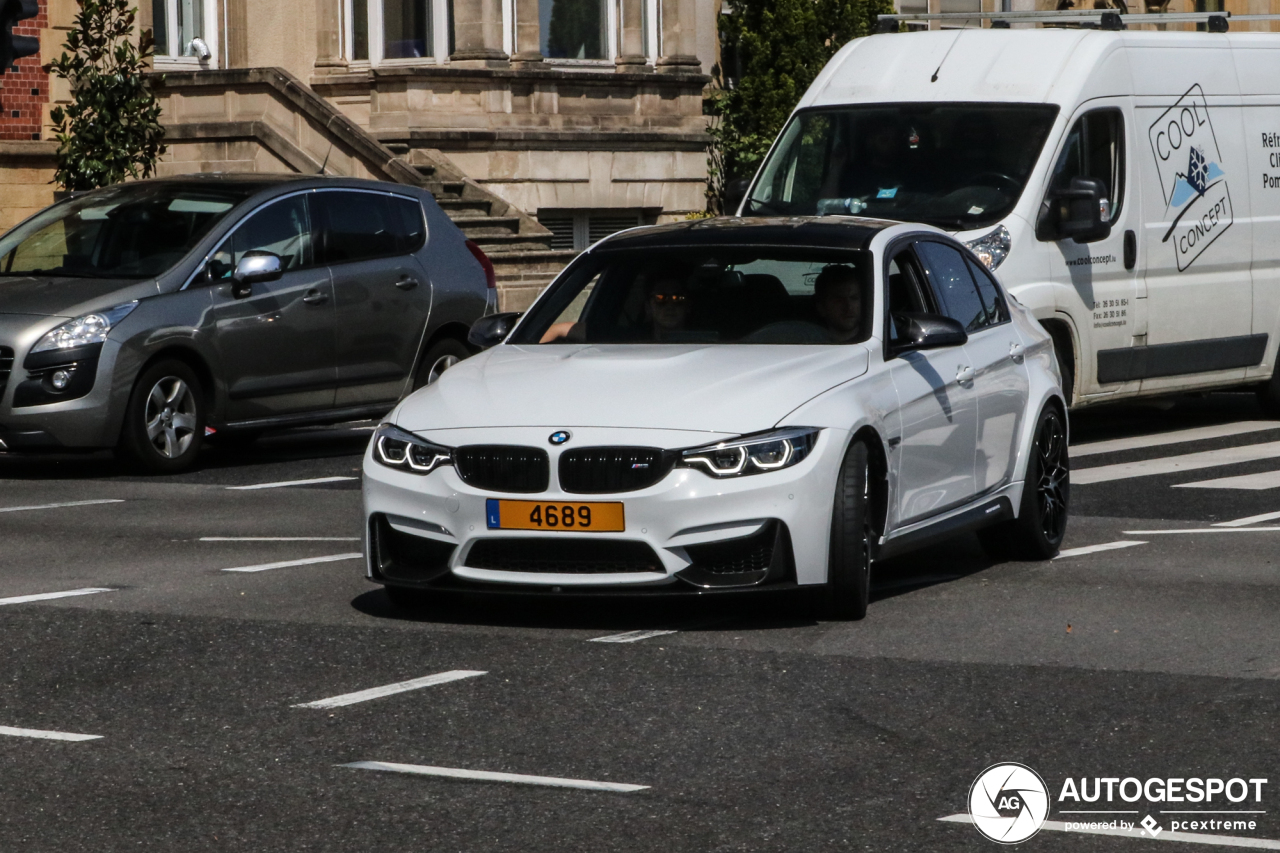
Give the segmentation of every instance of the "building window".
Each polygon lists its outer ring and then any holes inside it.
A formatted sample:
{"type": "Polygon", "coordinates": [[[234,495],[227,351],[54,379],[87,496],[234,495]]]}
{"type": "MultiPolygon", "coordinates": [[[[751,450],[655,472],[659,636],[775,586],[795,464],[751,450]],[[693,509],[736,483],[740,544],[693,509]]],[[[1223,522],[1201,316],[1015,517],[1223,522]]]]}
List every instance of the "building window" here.
{"type": "Polygon", "coordinates": [[[550,59],[603,60],[611,58],[610,32],[611,4],[604,0],[539,0],[539,9],[542,55],[550,59]]]}
{"type": "Polygon", "coordinates": [[[175,68],[216,66],[218,54],[217,25],[217,0],[152,0],[153,30],[156,41],[155,53],[160,67],[175,68]]]}
{"type": "Polygon", "coordinates": [[[572,249],[578,251],[585,250],[595,243],[619,231],[646,224],[643,211],[631,209],[599,209],[595,210],[573,209],[539,209],[537,216],[539,223],[552,232],[551,249],[572,249]]]}
{"type": "Polygon", "coordinates": [[[346,0],[345,44],[347,57],[353,61],[368,61],[374,64],[391,61],[432,59],[437,62],[443,62],[450,50],[447,0],[346,0]]]}

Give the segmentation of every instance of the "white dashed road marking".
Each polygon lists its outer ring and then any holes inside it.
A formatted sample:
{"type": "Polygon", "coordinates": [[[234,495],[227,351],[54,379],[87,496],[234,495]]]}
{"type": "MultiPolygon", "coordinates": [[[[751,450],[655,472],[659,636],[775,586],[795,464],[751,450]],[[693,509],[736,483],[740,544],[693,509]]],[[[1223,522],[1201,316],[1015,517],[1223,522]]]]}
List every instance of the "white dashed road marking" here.
{"type": "Polygon", "coordinates": [[[1200,469],[1280,457],[1280,441],[1211,450],[1176,456],[1072,470],[1071,485],[1085,485],[1131,478],[1176,473],[1200,469]]]}
{"type": "Polygon", "coordinates": [[[347,476],[333,476],[329,477],[268,483],[239,486],[227,487],[228,490],[258,490],[334,482],[357,480],[357,477],[347,476]]]}
{"type": "Polygon", "coordinates": [[[359,537],[201,537],[199,541],[206,542],[330,542],[360,541],[359,537]]]}
{"type": "Polygon", "coordinates": [[[487,671],[470,671],[461,670],[442,673],[333,697],[293,706],[300,708],[327,709],[345,706],[400,693],[468,678],[485,675],[487,671]]]}
{"type": "MultiPolygon", "coordinates": [[[[1130,837],[1147,840],[1168,841],[1219,846],[1259,849],[1280,850],[1280,841],[1267,839],[1203,834],[1168,830],[1161,831],[1154,838],[1137,827],[1129,829],[1109,828],[1076,828],[1068,829],[1066,822],[1049,820],[1043,823],[1042,829],[1046,830],[1082,834],[1130,837]]],[[[973,823],[972,818],[966,814],[957,814],[937,819],[942,822],[973,823]]]]}
{"type": "Polygon", "coordinates": [[[626,793],[648,789],[650,786],[505,773],[370,761],[361,761],[338,766],[343,767],[483,781],[488,781],[626,793]]]}
{"type": "Polygon", "coordinates": [[[1280,488],[1280,471],[1262,472],[1200,481],[1189,483],[1175,484],[1175,487],[1188,488],[1251,490],[1258,491],[1280,488]]]}
{"type": "Polygon", "coordinates": [[[1107,551],[1122,549],[1147,544],[1146,542],[1140,541],[1121,540],[1114,542],[1082,547],[1060,551],[1054,559],[1059,559],[1078,556],[1107,551]]]}
{"type": "Polygon", "coordinates": [[[589,642],[616,643],[631,643],[655,637],[678,633],[676,630],[666,629],[656,630],[637,630],[629,632],[590,639],[589,642]]]}
{"type": "Polygon", "coordinates": [[[226,572],[247,573],[253,573],[283,568],[316,564],[357,559],[361,559],[364,554],[358,553],[341,554],[278,562],[258,565],[222,569],[226,572]]]}
{"type": "Polygon", "coordinates": [[[96,505],[121,503],[126,501],[119,499],[100,499],[98,500],[90,500],[39,505],[8,507],[0,507],[0,513],[50,509],[96,505]]]}
{"type": "Polygon", "coordinates": [[[1273,429],[1280,429],[1280,421],[1245,421],[1233,423],[1181,430],[1171,432],[1094,442],[1070,447],[1070,457],[1075,458],[1090,455],[1136,449],[1209,439],[1226,437],[1273,429]]]}
{"type": "Polygon", "coordinates": [[[1239,527],[1280,519],[1280,511],[1260,514],[1230,521],[1217,523],[1211,526],[1218,527],[1239,527]]]}
{"type": "Polygon", "coordinates": [[[112,588],[84,588],[74,590],[27,595],[5,598],[0,598],[0,605],[8,605],[25,603],[110,592],[117,591],[112,588]]]}
{"type": "Polygon", "coordinates": [[[28,729],[0,726],[0,735],[41,739],[79,742],[100,739],[104,736],[28,729]]]}
{"type": "Polygon", "coordinates": [[[1129,531],[1122,531],[1126,535],[1153,535],[1176,534],[1225,533],[1280,532],[1280,527],[1210,527],[1206,528],[1178,529],[1129,531]]]}

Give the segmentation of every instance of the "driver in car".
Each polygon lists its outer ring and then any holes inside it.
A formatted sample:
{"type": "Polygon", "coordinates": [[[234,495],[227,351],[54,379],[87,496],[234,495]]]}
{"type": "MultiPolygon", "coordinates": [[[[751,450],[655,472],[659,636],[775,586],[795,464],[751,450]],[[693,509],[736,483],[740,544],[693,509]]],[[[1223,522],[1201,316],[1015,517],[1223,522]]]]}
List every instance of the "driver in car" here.
{"type": "Polygon", "coordinates": [[[841,343],[857,339],[861,335],[863,322],[863,302],[862,289],[858,274],[853,267],[841,264],[832,264],[823,268],[815,281],[814,309],[825,330],[835,343],[841,343]]]}

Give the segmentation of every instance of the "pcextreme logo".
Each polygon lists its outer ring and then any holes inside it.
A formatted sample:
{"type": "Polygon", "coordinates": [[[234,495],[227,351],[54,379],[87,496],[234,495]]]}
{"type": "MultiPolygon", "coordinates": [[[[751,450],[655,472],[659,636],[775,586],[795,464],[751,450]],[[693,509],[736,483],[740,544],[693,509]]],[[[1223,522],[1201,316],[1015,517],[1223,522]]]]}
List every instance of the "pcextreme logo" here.
{"type": "Polygon", "coordinates": [[[1179,272],[1186,270],[1233,222],[1232,205],[1222,160],[1210,118],[1209,109],[1202,88],[1198,84],[1193,86],[1149,127],[1149,137],[1171,225],[1161,241],[1172,244],[1179,272]]]}

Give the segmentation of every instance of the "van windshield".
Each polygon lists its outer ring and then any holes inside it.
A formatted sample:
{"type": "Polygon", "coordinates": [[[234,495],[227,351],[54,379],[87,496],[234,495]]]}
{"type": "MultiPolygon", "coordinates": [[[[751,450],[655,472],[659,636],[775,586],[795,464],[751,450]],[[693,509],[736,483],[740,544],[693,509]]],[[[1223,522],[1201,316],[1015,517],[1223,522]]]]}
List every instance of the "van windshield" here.
{"type": "Polygon", "coordinates": [[[1036,162],[1059,108],[1055,106],[1030,104],[912,103],[807,110],[793,117],[766,162],[743,208],[744,215],[859,215],[894,220],[923,222],[951,230],[965,230],[993,225],[1012,211],[1036,162]]]}

